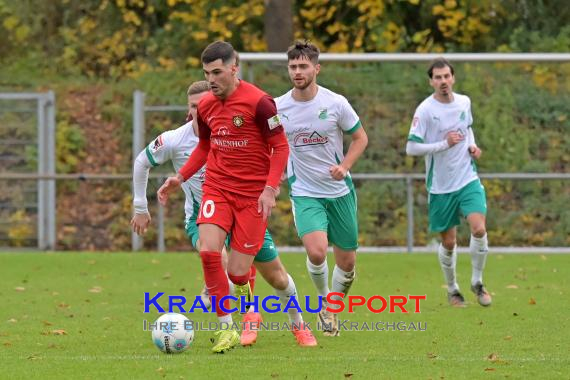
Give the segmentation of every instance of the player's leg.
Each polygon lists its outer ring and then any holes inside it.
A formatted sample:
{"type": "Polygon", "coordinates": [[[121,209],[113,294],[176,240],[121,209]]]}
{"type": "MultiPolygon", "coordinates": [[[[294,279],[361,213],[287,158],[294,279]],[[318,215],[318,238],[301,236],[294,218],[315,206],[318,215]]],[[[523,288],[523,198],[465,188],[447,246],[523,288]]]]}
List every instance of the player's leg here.
{"type": "MultiPolygon", "coordinates": [[[[242,321],[243,323],[240,341],[243,346],[250,346],[256,342],[260,324],[262,321],[262,317],[258,309],[257,305],[251,305],[244,316],[242,321]]],[[[252,297],[254,293],[254,282],[257,270],[255,265],[259,262],[266,262],[271,261],[278,256],[273,240],[268,230],[266,230],[262,247],[255,256],[254,263],[251,268],[249,281],[252,297]]]]}
{"type": "Polygon", "coordinates": [[[448,287],[447,293],[449,303],[453,306],[464,307],[464,298],[460,291],[457,283],[456,272],[457,255],[456,246],[456,226],[460,223],[458,198],[456,193],[449,193],[447,194],[429,194],[429,226],[431,231],[440,233],[441,243],[438,248],[438,259],[448,287]]]}
{"type": "Polygon", "coordinates": [[[327,235],[328,225],[324,200],[310,197],[291,197],[292,208],[295,224],[298,234],[302,241],[307,253],[307,259],[306,263],[309,275],[317,290],[317,294],[325,299],[329,292],[327,255],[328,243],[328,239],[327,235]]]}
{"type": "MultiPolygon", "coordinates": [[[[287,272],[276,252],[273,257],[265,256],[260,260],[256,260],[255,264],[263,277],[275,290],[275,294],[279,297],[283,308],[288,306],[292,298],[299,300],[295,283],[293,279],[287,272]]],[[[316,346],[317,342],[311,331],[304,322],[301,313],[294,307],[288,307],[288,317],[292,327],[292,332],[300,346],[309,347],[316,346]]]]}
{"type": "MultiPolygon", "coordinates": [[[[229,288],[226,274],[222,264],[222,251],[227,234],[233,223],[233,216],[232,211],[225,196],[215,189],[204,186],[204,190],[200,212],[198,219],[200,239],[200,254],[206,283],[210,296],[216,298],[214,305],[220,323],[226,323],[231,326],[233,322],[231,314],[225,311],[229,309],[229,301],[222,302],[222,298],[229,294],[229,288]]],[[[239,333],[233,329],[221,329],[215,333],[215,341],[211,351],[215,353],[223,353],[236,346],[239,342],[239,333]]]]}
{"type": "MultiPolygon", "coordinates": [[[[197,251],[200,252],[200,248],[199,229],[197,223],[197,216],[200,210],[195,210],[195,214],[191,217],[185,221],[185,231],[187,236],[197,251]]],[[[200,294],[202,301],[208,310],[211,308],[210,295],[207,287],[205,283],[200,294]]],[[[221,252],[222,256],[222,264],[224,271],[226,271],[227,265],[227,251],[224,245],[221,252]]],[[[228,280],[230,288],[229,294],[233,294],[233,285],[228,280]]]]}
{"type": "Polygon", "coordinates": [[[245,313],[245,306],[241,307],[241,301],[245,299],[251,300],[251,291],[249,283],[252,263],[256,255],[263,245],[267,221],[264,221],[261,214],[257,212],[258,204],[257,198],[250,198],[236,195],[232,195],[230,201],[234,218],[231,234],[231,243],[232,252],[228,260],[228,278],[234,283],[235,289],[235,294],[238,299],[237,305],[239,312],[245,313]]]}
{"type": "Polygon", "coordinates": [[[461,211],[466,217],[469,224],[471,233],[470,244],[470,251],[472,266],[471,289],[477,297],[479,303],[483,306],[489,306],[493,300],[483,284],[483,273],[489,249],[486,228],[486,215],[487,209],[485,191],[479,180],[475,180],[462,189],[460,197],[461,211]]]}
{"type": "MultiPolygon", "coordinates": [[[[295,298],[298,302],[298,293],[293,279],[287,272],[279,257],[271,236],[267,230],[265,237],[263,248],[257,254],[254,262],[262,276],[274,289],[284,308],[289,304],[291,298],[295,298]]],[[[302,315],[295,307],[289,307],[288,312],[289,321],[291,324],[293,333],[299,345],[307,347],[316,346],[317,342],[310,329],[305,324],[303,320],[302,315]]]]}
{"type": "MultiPolygon", "coordinates": [[[[356,251],[358,244],[357,198],[353,188],[349,193],[344,196],[327,200],[328,233],[329,239],[333,245],[333,250],[335,257],[335,266],[333,270],[331,292],[340,293],[347,295],[354,281],[356,274],[355,270],[356,256],[356,251]]],[[[334,323],[332,332],[335,337],[339,335],[337,318],[339,314],[333,314],[334,323]]],[[[343,298],[339,296],[332,296],[338,299],[343,298]]]]}

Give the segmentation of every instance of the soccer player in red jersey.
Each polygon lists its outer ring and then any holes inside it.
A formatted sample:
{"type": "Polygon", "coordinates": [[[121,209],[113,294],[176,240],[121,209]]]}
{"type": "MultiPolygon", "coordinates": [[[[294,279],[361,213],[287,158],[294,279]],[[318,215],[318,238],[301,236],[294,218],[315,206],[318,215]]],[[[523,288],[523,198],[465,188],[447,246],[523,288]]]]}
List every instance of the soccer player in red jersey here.
{"type": "MultiPolygon", "coordinates": [[[[200,254],[206,282],[210,295],[216,296],[217,304],[229,292],[221,262],[221,252],[227,234],[231,233],[231,244],[232,252],[228,260],[227,270],[229,279],[236,285],[236,295],[239,288],[247,287],[250,267],[263,242],[267,222],[279,191],[280,178],[286,166],[289,148],[273,99],[267,94],[253,85],[237,78],[238,56],[231,44],[217,40],[203,51],[201,59],[205,76],[212,92],[203,97],[198,106],[197,119],[199,130],[199,144],[175,177],[169,177],[158,191],[158,199],[165,206],[169,193],[175,190],[206,163],[207,169],[198,221],[201,240],[200,254]]],[[[283,304],[296,294],[295,283],[278,259],[257,267],[264,277],[275,289],[283,304]]],[[[317,343],[308,326],[303,323],[301,315],[294,308],[290,308],[289,319],[294,323],[292,330],[299,344],[303,346],[315,346],[317,343]]],[[[237,331],[230,329],[216,332],[218,339],[212,350],[216,352],[225,352],[238,344],[239,338],[237,331]]],[[[217,313],[220,322],[232,324],[232,315],[225,313],[218,304],[217,313]]],[[[227,301],[224,308],[230,308],[227,301]]]]}

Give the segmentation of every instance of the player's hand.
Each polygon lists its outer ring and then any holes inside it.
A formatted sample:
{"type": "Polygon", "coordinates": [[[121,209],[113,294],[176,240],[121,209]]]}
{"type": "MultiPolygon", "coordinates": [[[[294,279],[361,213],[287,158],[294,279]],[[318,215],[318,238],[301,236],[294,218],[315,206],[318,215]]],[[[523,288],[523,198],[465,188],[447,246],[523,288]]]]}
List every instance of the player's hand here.
{"type": "Polygon", "coordinates": [[[479,159],[479,158],[482,154],[482,150],[478,147],[475,145],[471,145],[469,148],[469,152],[472,158],[473,157],[475,159],[479,159]]]}
{"type": "Polygon", "coordinates": [[[464,136],[458,132],[452,131],[447,134],[446,137],[449,147],[451,147],[457,144],[463,140],[464,138],[464,136]]]}
{"type": "Polygon", "coordinates": [[[141,236],[145,234],[151,221],[151,217],[149,213],[147,212],[148,213],[136,214],[134,215],[130,222],[130,224],[132,227],[134,232],[141,236]]]}
{"type": "Polygon", "coordinates": [[[166,206],[169,196],[169,194],[177,190],[181,187],[182,181],[178,174],[177,176],[172,177],[168,177],[164,183],[157,192],[157,196],[160,204],[166,206]]]}
{"type": "Polygon", "coordinates": [[[275,198],[279,193],[279,189],[274,189],[268,186],[266,186],[260,196],[258,200],[258,213],[263,213],[263,221],[266,221],[271,214],[271,210],[275,207],[276,203],[275,198]]]}
{"type": "Polygon", "coordinates": [[[341,165],[334,165],[329,168],[329,170],[330,174],[333,179],[338,180],[342,180],[347,176],[348,170],[341,165]]]}

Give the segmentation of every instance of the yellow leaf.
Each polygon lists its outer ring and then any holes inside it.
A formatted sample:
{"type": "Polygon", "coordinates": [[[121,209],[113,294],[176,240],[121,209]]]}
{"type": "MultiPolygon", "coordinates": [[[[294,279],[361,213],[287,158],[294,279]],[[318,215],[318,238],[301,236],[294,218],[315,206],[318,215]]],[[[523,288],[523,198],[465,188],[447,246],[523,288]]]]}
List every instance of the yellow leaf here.
{"type": "Polygon", "coordinates": [[[16,28],[15,34],[16,40],[20,42],[24,40],[28,37],[30,30],[30,28],[26,25],[21,25],[16,28]]]}
{"type": "Polygon", "coordinates": [[[10,30],[14,29],[18,24],[19,23],[19,19],[15,16],[10,16],[3,20],[3,25],[5,29],[10,30]]]}
{"type": "Polygon", "coordinates": [[[435,15],[439,15],[444,13],[445,12],[445,8],[441,5],[435,5],[432,9],[432,14],[435,15]]]}

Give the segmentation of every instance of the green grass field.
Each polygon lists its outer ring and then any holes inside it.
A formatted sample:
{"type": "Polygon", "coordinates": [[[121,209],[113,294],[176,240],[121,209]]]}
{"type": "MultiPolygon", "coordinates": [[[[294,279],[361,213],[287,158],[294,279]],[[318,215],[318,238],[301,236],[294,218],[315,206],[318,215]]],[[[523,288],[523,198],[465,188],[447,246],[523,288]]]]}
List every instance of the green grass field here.
{"type": "MultiPolygon", "coordinates": [[[[290,332],[261,331],[255,347],[235,349],[223,355],[215,355],[209,352],[211,332],[197,331],[193,347],[181,355],[163,355],[152,345],[149,331],[143,331],[143,320],[154,321],[158,313],[143,314],[144,292],[184,295],[190,300],[199,293],[202,285],[201,267],[196,254],[114,253],[0,253],[2,277],[0,291],[3,303],[0,313],[0,379],[149,379],[242,378],[289,379],[293,378],[370,379],[375,378],[472,379],[569,378],[570,357],[569,288],[570,255],[489,255],[485,277],[494,302],[490,308],[479,307],[469,290],[470,260],[468,255],[459,255],[458,271],[460,285],[470,303],[464,309],[448,307],[441,271],[434,255],[360,254],[357,265],[358,277],[350,293],[363,295],[426,294],[428,299],[422,302],[421,314],[373,314],[361,308],[352,314],[343,313],[340,318],[358,322],[426,322],[427,331],[344,331],[339,338],[325,338],[318,332],[319,347],[299,348],[290,332]]],[[[295,280],[301,296],[315,294],[305,269],[305,256],[298,254],[282,254],[282,259],[295,280]]],[[[258,275],[256,294],[262,296],[274,294],[258,275]]],[[[188,317],[197,321],[215,321],[213,315],[199,313],[188,317]]],[[[285,321],[286,315],[280,313],[264,316],[266,321],[285,321]]],[[[315,323],[314,315],[305,314],[305,319],[315,323]]]]}

